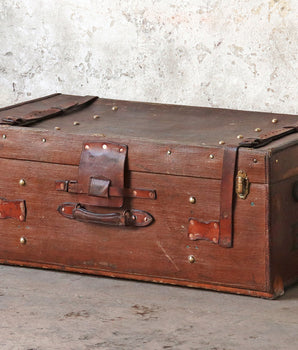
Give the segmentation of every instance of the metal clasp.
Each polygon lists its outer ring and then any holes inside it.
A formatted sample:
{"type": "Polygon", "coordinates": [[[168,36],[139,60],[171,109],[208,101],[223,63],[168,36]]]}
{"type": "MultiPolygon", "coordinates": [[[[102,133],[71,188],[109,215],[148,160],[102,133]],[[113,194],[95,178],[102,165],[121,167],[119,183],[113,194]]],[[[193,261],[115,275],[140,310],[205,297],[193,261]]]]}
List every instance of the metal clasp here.
{"type": "Polygon", "coordinates": [[[236,179],[235,189],[236,193],[240,199],[246,199],[246,198],[249,193],[249,187],[250,185],[249,180],[245,171],[239,169],[236,179]]]}

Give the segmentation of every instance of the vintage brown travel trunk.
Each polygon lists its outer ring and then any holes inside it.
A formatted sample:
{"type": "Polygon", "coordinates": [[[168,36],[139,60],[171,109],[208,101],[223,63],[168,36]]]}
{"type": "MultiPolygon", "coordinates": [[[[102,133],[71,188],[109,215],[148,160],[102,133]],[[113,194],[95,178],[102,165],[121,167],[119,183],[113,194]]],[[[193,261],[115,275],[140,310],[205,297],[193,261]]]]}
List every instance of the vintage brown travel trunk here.
{"type": "Polygon", "coordinates": [[[298,281],[298,117],[293,115],[278,115],[263,113],[122,101],[86,96],[56,94],[0,109],[0,239],[0,263],[45,268],[195,287],[270,298],[281,296],[286,287],[298,281]]]}

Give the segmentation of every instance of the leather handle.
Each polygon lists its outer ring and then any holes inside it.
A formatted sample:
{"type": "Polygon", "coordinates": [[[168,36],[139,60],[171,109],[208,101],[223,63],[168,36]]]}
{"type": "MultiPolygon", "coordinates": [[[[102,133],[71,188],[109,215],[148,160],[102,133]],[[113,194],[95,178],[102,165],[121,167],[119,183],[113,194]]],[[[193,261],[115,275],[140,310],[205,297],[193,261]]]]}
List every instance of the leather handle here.
{"type": "Polygon", "coordinates": [[[135,226],[142,227],[150,225],[153,221],[153,217],[148,213],[144,211],[133,209],[129,210],[125,210],[119,213],[104,213],[106,214],[95,213],[87,210],[78,203],[64,203],[58,207],[58,212],[62,215],[67,218],[76,220],[82,222],[98,224],[117,226],[135,226]]]}

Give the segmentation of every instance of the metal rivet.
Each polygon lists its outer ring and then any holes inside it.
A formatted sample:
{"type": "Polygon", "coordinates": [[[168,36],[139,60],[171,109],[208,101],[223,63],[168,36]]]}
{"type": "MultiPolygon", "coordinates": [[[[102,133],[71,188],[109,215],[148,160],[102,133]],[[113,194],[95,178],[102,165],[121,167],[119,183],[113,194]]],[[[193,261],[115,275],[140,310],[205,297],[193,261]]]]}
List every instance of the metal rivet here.
{"type": "Polygon", "coordinates": [[[261,128],[257,128],[253,131],[257,132],[261,132],[261,128]]]}
{"type": "Polygon", "coordinates": [[[61,210],[62,210],[63,213],[65,210],[64,206],[61,210]]]}
{"type": "Polygon", "coordinates": [[[20,179],[19,182],[20,187],[21,186],[25,186],[26,182],[24,179],[20,179]]]}
{"type": "Polygon", "coordinates": [[[155,198],[155,192],[149,192],[149,197],[151,198],[155,198]]]}
{"type": "Polygon", "coordinates": [[[73,124],[75,126],[80,125],[80,123],[78,121],[74,121],[73,124]]]}
{"type": "Polygon", "coordinates": [[[87,143],[84,148],[86,149],[84,150],[89,150],[90,148],[90,147],[87,143]]]}
{"type": "Polygon", "coordinates": [[[25,237],[21,237],[20,239],[20,243],[24,245],[27,243],[25,242],[27,242],[25,237]]]}
{"type": "Polygon", "coordinates": [[[42,142],[45,143],[46,141],[45,137],[44,139],[43,137],[42,142]]]}
{"type": "Polygon", "coordinates": [[[93,119],[99,119],[101,117],[99,115],[95,115],[94,114],[93,119]]]}
{"type": "Polygon", "coordinates": [[[122,149],[121,147],[119,150],[120,153],[123,153],[124,151],[123,147],[122,149]]]}
{"type": "Polygon", "coordinates": [[[19,218],[20,221],[24,221],[25,217],[22,215],[20,215],[19,218]]]}
{"type": "Polygon", "coordinates": [[[225,141],[221,140],[222,141],[219,141],[220,146],[221,145],[225,144],[225,141]]]}
{"type": "Polygon", "coordinates": [[[113,106],[112,109],[113,111],[117,111],[118,110],[118,106],[113,106]]]}
{"type": "Polygon", "coordinates": [[[136,196],[137,195],[137,191],[135,190],[133,190],[133,195],[136,196]]]}
{"type": "Polygon", "coordinates": [[[168,150],[167,153],[169,155],[171,155],[172,151],[171,153],[171,150],[168,150]]]}
{"type": "Polygon", "coordinates": [[[7,137],[7,135],[3,134],[2,137],[4,139],[8,138],[7,137]]]}
{"type": "Polygon", "coordinates": [[[189,201],[191,204],[195,204],[196,202],[196,198],[192,196],[190,198],[189,196],[189,201]]]}
{"type": "Polygon", "coordinates": [[[135,221],[136,220],[136,216],[134,215],[132,215],[131,218],[131,220],[135,221]]]}
{"type": "Polygon", "coordinates": [[[274,119],[276,118],[272,119],[272,123],[274,124],[278,123],[278,119],[274,119]]]}
{"type": "Polygon", "coordinates": [[[214,155],[212,154],[210,154],[209,157],[210,159],[214,159],[214,155]]]}
{"type": "Polygon", "coordinates": [[[55,129],[56,130],[60,130],[60,127],[56,126],[55,129]]]}
{"type": "Polygon", "coordinates": [[[105,144],[103,144],[102,147],[103,149],[107,149],[107,145],[105,144]]]}
{"type": "Polygon", "coordinates": [[[254,163],[257,163],[258,161],[255,157],[253,160],[254,163]]]}
{"type": "Polygon", "coordinates": [[[144,222],[147,222],[149,219],[146,215],[144,218],[144,222]]]}
{"type": "Polygon", "coordinates": [[[195,261],[195,257],[193,255],[189,255],[188,258],[189,263],[194,263],[195,261]]]}
{"type": "Polygon", "coordinates": [[[243,139],[244,136],[243,135],[239,135],[238,134],[237,139],[243,139]]]}

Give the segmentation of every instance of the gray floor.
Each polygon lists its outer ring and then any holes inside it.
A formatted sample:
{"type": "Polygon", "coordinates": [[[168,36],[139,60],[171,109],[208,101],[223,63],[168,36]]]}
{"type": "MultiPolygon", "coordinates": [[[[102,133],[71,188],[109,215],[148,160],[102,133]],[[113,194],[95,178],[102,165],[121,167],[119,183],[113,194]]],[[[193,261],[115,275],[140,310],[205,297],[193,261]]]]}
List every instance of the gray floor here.
{"type": "Polygon", "coordinates": [[[275,301],[271,301],[248,297],[184,288],[72,274],[4,266],[0,266],[0,349],[40,350],[49,349],[130,349],[204,349],[208,350],[253,349],[298,349],[298,286],[289,289],[285,296],[275,301]]]}

